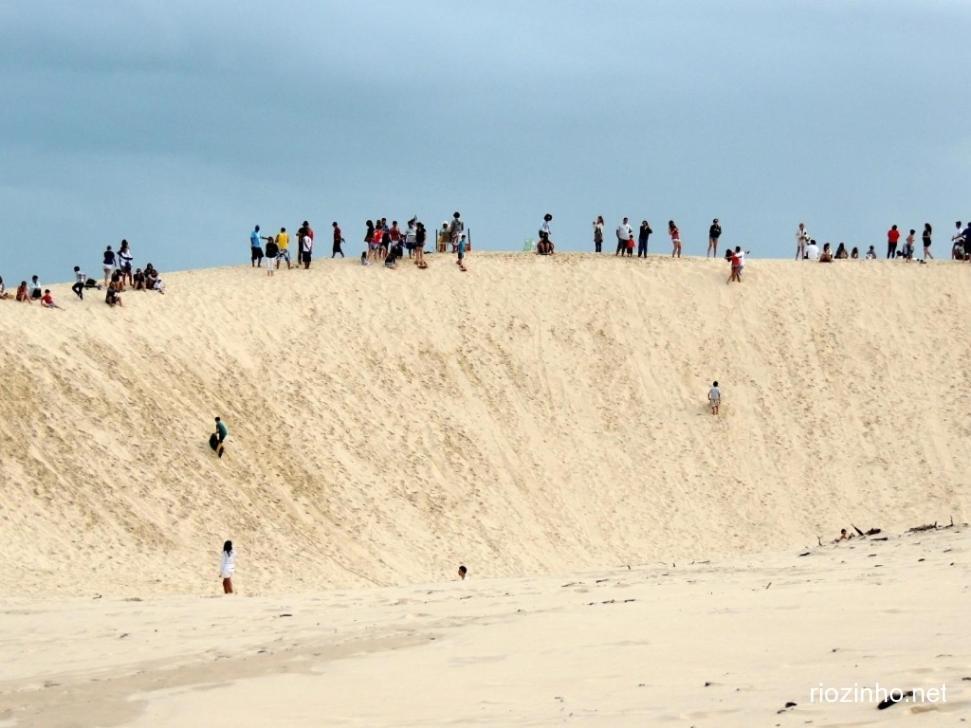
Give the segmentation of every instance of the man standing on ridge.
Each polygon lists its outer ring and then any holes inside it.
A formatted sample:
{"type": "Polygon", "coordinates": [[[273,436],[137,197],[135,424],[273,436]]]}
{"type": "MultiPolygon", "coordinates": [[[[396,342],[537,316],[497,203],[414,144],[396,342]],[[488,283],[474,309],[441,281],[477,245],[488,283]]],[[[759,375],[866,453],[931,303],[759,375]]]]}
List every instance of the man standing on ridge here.
{"type": "Polygon", "coordinates": [[[806,249],[810,239],[810,236],[803,222],[800,222],[796,234],[796,241],[797,245],[796,256],[795,260],[803,260],[806,256],[806,249]]]}
{"type": "Polygon", "coordinates": [[[628,250],[628,243],[633,237],[633,231],[629,223],[629,218],[623,217],[621,224],[616,228],[617,246],[615,256],[621,256],[628,250]]]}
{"type": "Polygon", "coordinates": [[[289,252],[289,237],[285,227],[281,227],[275,241],[278,249],[278,255],[276,263],[276,267],[279,268],[279,262],[281,259],[285,259],[287,263],[287,268],[291,269],[291,260],[289,252]]]}
{"type": "Polygon", "coordinates": [[[332,222],[333,234],[333,240],[332,259],[339,253],[343,259],[345,256],[342,250],[342,243],[344,242],[341,229],[336,221],[332,222]]]}
{"type": "Polygon", "coordinates": [[[896,250],[900,235],[900,233],[896,224],[895,223],[887,233],[887,253],[886,258],[888,259],[895,258],[897,254],[896,250]]]}
{"type": "Polygon", "coordinates": [[[712,223],[709,230],[709,236],[708,249],[706,252],[706,259],[708,256],[709,251],[712,257],[717,258],[717,251],[718,243],[722,230],[718,218],[715,218],[712,223]]]}
{"type": "Polygon", "coordinates": [[[251,233],[250,237],[251,247],[251,267],[257,267],[261,266],[264,255],[263,254],[259,225],[255,225],[254,229],[251,233]]]}

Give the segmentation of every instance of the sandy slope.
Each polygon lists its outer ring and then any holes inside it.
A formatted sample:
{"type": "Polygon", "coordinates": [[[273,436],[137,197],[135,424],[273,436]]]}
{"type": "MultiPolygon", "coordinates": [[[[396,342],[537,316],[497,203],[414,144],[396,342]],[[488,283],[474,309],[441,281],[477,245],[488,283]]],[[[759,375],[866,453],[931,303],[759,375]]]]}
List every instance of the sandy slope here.
{"type": "Polygon", "coordinates": [[[440,258],[427,271],[364,269],[350,259],[268,277],[245,267],[168,275],[168,295],[130,293],[120,311],[96,301],[75,302],[65,285],[56,289],[65,312],[0,302],[0,453],[0,588],[6,593],[138,594],[211,592],[216,588],[217,550],[226,537],[239,544],[239,586],[245,594],[435,580],[450,576],[460,559],[481,576],[536,574],[808,544],[848,523],[900,528],[937,518],[969,519],[968,463],[971,267],[954,264],[751,262],[744,285],[728,287],[722,261],[497,255],[474,255],[467,275],[440,258]],[[216,461],[205,442],[215,413],[225,417],[233,434],[226,458],[216,461]],[[719,419],[708,415],[703,397],[714,377],[722,382],[726,403],[719,419]]]}
{"type": "Polygon", "coordinates": [[[767,553],[712,562],[598,570],[567,577],[510,578],[261,597],[156,596],[140,600],[109,598],[5,599],[0,607],[0,725],[21,727],[242,728],[270,726],[540,726],[570,724],[610,727],[667,725],[724,728],[820,726],[962,726],[971,714],[971,632],[967,629],[971,544],[967,527],[818,547],[801,557],[798,551],[767,553]],[[939,690],[934,698],[878,710],[871,699],[845,703],[820,702],[819,686],[830,689],[883,686],[886,690],[939,690]]]}

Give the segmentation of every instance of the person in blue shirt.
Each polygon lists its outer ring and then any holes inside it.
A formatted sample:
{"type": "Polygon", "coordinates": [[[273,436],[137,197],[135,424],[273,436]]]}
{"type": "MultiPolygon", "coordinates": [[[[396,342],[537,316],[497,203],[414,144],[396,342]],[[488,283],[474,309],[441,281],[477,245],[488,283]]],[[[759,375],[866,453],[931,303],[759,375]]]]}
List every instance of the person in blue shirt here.
{"type": "Polygon", "coordinates": [[[264,256],[261,242],[261,238],[259,234],[260,230],[260,226],[256,225],[250,236],[251,246],[251,267],[260,267],[264,256]]]}

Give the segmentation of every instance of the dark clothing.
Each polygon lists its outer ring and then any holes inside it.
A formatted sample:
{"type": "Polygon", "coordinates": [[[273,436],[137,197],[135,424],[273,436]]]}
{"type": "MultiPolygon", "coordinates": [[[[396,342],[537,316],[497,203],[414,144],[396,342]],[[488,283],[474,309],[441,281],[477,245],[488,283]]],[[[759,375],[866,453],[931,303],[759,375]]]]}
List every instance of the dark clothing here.
{"type": "Polygon", "coordinates": [[[251,263],[261,262],[264,256],[261,247],[251,247],[251,263]]]}
{"type": "Polygon", "coordinates": [[[647,257],[649,238],[653,231],[649,226],[642,226],[639,228],[638,247],[638,257],[647,257]]]}
{"type": "Polygon", "coordinates": [[[83,300],[84,283],[79,281],[74,283],[72,287],[72,291],[79,297],[79,299],[83,300]]]}
{"type": "Polygon", "coordinates": [[[717,241],[719,238],[722,232],[720,225],[716,224],[711,224],[709,232],[709,238],[717,241]]]}
{"type": "Polygon", "coordinates": [[[896,257],[896,251],[897,243],[888,241],[886,258],[890,259],[896,257]]]}

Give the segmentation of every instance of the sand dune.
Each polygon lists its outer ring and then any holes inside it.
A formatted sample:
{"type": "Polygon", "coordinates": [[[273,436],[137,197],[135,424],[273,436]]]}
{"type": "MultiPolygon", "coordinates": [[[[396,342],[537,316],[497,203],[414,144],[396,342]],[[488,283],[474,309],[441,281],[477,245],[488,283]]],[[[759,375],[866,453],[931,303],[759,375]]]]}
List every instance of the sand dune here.
{"type": "Polygon", "coordinates": [[[245,267],[168,274],[169,294],[128,293],[124,309],[111,310],[99,300],[76,302],[65,285],[54,288],[64,312],[2,302],[0,429],[3,537],[0,588],[7,594],[133,595],[214,592],[219,545],[231,537],[239,548],[238,588],[245,594],[441,580],[465,560],[477,577],[526,575],[802,546],[849,523],[899,529],[936,518],[969,519],[968,442],[971,268],[954,264],[750,262],[744,285],[728,287],[725,263],[699,260],[621,261],[609,256],[477,254],[465,275],[440,258],[427,271],[364,269],[353,260],[315,263],[313,270],[265,275],[245,267]],[[205,443],[215,414],[224,416],[232,433],[225,459],[215,459],[205,443]],[[711,379],[721,380],[725,401],[721,417],[710,417],[703,401],[711,379]]]}

